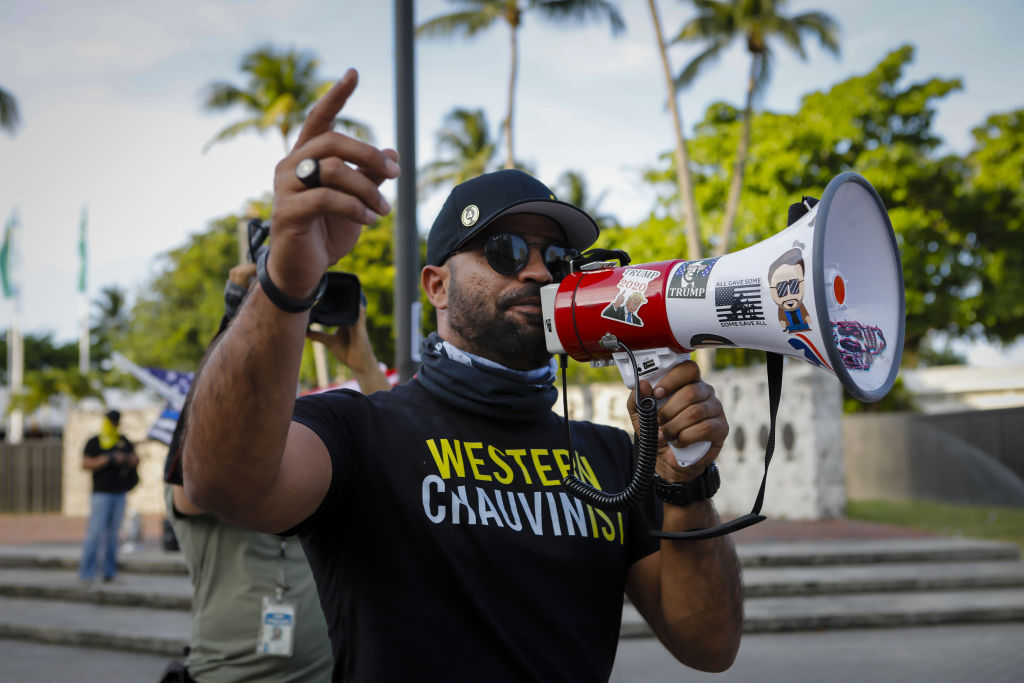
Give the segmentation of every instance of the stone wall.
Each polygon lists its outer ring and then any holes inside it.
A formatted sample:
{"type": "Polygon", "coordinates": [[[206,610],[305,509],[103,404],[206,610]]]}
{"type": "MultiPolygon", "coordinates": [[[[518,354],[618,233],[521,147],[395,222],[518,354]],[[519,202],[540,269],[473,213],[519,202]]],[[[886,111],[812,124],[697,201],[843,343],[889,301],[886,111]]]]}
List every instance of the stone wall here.
{"type": "MultiPolygon", "coordinates": [[[[841,423],[842,393],[838,380],[831,374],[801,362],[786,359],[777,425],[776,447],[770,470],[762,512],[773,518],[800,520],[839,518],[844,514],[846,500],[844,478],[841,423]]],[[[723,517],[749,512],[757,494],[764,469],[764,449],[769,429],[767,380],[764,366],[717,371],[707,379],[714,386],[729,419],[731,431],[718,460],[724,484],[714,500],[723,517]]],[[[622,384],[602,384],[589,386],[589,410],[580,387],[569,387],[570,416],[576,419],[588,419],[630,430],[625,405],[628,392],[622,384]]]]}
{"type": "MultiPolygon", "coordinates": [[[[163,470],[167,449],[164,444],[146,439],[149,430],[160,413],[161,407],[122,410],[120,430],[134,445],[140,459],[139,470],[140,483],[127,495],[126,518],[134,512],[145,514],[163,514],[165,509],[162,484],[163,470]]],[[[63,470],[64,478],[63,497],[63,511],[66,516],[87,516],[89,512],[89,499],[91,492],[91,473],[82,469],[81,462],[84,447],[89,438],[98,433],[103,415],[106,411],[74,409],[69,412],[63,436],[63,470]]]]}
{"type": "MultiPolygon", "coordinates": [[[[834,376],[801,362],[786,360],[777,428],[776,448],[772,463],[762,512],[773,518],[803,520],[836,518],[844,514],[846,501],[843,466],[840,385],[834,376]]],[[[767,384],[764,366],[718,371],[709,378],[725,408],[732,430],[718,460],[724,484],[714,500],[723,517],[749,512],[758,491],[764,467],[764,445],[768,430],[767,384]]],[[[166,445],[144,439],[161,408],[148,409],[122,411],[121,431],[135,443],[140,459],[140,485],[128,495],[127,511],[148,514],[164,514],[162,480],[166,445]]],[[[102,411],[72,410],[64,432],[64,513],[71,516],[88,515],[91,475],[81,469],[81,455],[85,442],[99,430],[102,411]]],[[[588,419],[632,431],[625,408],[628,391],[622,383],[589,385],[587,402],[580,387],[570,387],[568,395],[570,415],[575,419],[588,419]]],[[[561,415],[561,402],[553,408],[561,415]]]]}

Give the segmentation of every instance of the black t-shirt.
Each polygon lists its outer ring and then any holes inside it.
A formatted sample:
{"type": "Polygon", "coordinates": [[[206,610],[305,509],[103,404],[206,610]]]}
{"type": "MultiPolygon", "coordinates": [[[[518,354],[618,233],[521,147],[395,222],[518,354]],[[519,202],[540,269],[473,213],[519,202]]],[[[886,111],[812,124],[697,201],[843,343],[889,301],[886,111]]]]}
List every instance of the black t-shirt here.
{"type": "MultiPolygon", "coordinates": [[[[415,381],[368,397],[354,392],[336,391],[298,399],[294,419],[317,433],[329,449],[335,472],[326,498],[318,511],[294,530],[302,540],[318,586],[335,657],[334,680],[384,681],[541,680],[608,680],[618,641],[626,573],[631,564],[659,547],[646,533],[651,522],[637,510],[611,514],[586,506],[563,491],[559,483],[569,462],[563,422],[553,411],[539,421],[498,421],[460,412],[437,399],[415,381]]],[[[581,477],[607,491],[622,491],[630,477],[632,444],[625,431],[574,421],[573,436],[581,477]]]]}
{"type": "MultiPolygon", "coordinates": [[[[129,470],[134,469],[127,465],[118,465],[110,462],[92,472],[93,484],[93,492],[118,493],[130,490],[133,483],[129,483],[129,470]]],[[[109,454],[118,451],[128,454],[135,452],[132,444],[124,435],[119,435],[119,439],[114,446],[108,449],[101,448],[97,435],[88,440],[84,448],[84,455],[92,457],[109,454]]]]}

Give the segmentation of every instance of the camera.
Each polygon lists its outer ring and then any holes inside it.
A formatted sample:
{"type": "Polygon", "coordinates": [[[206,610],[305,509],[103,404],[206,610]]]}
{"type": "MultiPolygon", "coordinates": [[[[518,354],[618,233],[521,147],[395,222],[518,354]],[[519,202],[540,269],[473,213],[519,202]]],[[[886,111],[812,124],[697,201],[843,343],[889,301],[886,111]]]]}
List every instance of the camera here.
{"type": "MultiPolygon", "coordinates": [[[[350,326],[357,322],[361,304],[365,305],[365,300],[358,277],[352,273],[328,271],[326,275],[327,280],[324,294],[310,311],[310,321],[327,327],[350,326]]],[[[270,223],[253,218],[248,225],[248,257],[251,262],[256,262],[263,251],[270,248],[265,243],[270,233],[270,223]]]]}

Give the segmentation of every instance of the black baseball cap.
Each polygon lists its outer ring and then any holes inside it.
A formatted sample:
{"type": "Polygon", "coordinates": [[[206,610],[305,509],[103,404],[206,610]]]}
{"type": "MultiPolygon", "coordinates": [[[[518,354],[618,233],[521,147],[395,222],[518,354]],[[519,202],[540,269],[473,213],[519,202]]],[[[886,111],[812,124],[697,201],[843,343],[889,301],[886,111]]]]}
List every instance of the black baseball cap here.
{"type": "Polygon", "coordinates": [[[453,188],[432,226],[427,241],[427,264],[439,266],[500,217],[511,214],[524,213],[546,216],[557,222],[563,231],[567,242],[581,252],[594,243],[599,235],[599,227],[588,214],[571,204],[557,200],[553,192],[540,181],[521,171],[514,169],[507,169],[482,175],[464,182],[453,188]]]}
{"type": "Polygon", "coordinates": [[[118,410],[110,410],[104,415],[111,423],[115,425],[119,425],[121,414],[118,410]]]}

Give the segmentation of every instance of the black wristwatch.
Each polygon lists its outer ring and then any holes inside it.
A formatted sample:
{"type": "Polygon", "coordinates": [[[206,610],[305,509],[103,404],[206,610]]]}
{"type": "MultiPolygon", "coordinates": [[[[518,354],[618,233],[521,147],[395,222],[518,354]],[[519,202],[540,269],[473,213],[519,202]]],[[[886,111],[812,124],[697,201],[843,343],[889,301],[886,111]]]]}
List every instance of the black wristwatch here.
{"type": "Polygon", "coordinates": [[[717,465],[713,463],[706,467],[703,473],[695,479],[687,483],[671,482],[655,474],[653,487],[656,496],[664,502],[681,506],[685,506],[692,503],[709,499],[719,490],[721,482],[717,465]]]}

